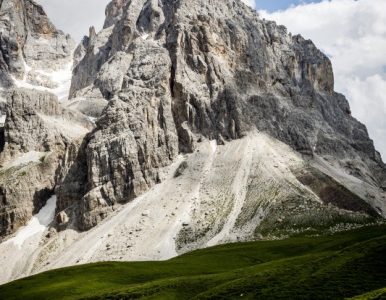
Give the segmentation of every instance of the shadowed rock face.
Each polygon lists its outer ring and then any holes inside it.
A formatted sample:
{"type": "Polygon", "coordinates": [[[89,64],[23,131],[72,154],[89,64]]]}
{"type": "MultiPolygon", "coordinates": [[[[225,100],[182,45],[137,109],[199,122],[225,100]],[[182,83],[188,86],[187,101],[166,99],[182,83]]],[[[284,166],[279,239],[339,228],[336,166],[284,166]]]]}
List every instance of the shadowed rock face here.
{"type": "Polygon", "coordinates": [[[59,203],[78,203],[80,210],[79,226],[84,230],[97,224],[117,202],[124,203],[144,192],[158,181],[158,169],[170,163],[179,152],[193,152],[201,138],[215,139],[220,143],[246,136],[252,129],[262,131],[287,144],[310,159],[314,156],[329,158],[359,179],[379,188],[385,185],[386,174],[385,167],[364,126],[351,116],[349,105],[345,97],[334,92],[334,79],[330,61],[311,41],[287,33],[286,28],[259,18],[257,13],[238,1],[170,0],[133,0],[129,1],[114,1],[108,5],[106,27],[97,34],[93,29],[79,49],[78,63],[74,69],[71,91],[72,97],[102,97],[110,101],[92,134],[88,136],[73,168],[58,189],[59,203]]]}
{"type": "Polygon", "coordinates": [[[0,236],[11,234],[26,223],[35,212],[36,214],[54,192],[58,167],[70,145],[75,145],[77,139],[82,139],[85,134],[93,128],[93,124],[84,116],[78,112],[65,109],[60,106],[56,96],[46,92],[26,89],[15,89],[9,96],[7,106],[7,119],[4,127],[2,151],[0,157],[0,236]]]}
{"type": "Polygon", "coordinates": [[[61,70],[67,65],[71,63],[74,44],[71,37],[56,29],[50,21],[41,6],[31,0],[0,0],[0,114],[2,118],[0,133],[0,238],[13,233],[27,222],[45,203],[48,198],[53,194],[56,183],[56,173],[62,158],[68,146],[92,129],[93,125],[86,117],[77,112],[65,109],[60,105],[56,96],[43,90],[58,88],[53,72],[61,70]],[[19,86],[35,89],[15,88],[19,86]],[[3,117],[6,113],[5,124],[3,117]]]}

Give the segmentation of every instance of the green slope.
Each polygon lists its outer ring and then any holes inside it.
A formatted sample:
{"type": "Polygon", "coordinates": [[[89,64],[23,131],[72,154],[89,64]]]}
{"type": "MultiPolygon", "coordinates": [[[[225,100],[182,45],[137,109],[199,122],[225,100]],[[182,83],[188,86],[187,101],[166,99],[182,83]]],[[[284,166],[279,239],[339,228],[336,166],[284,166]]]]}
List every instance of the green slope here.
{"type": "Polygon", "coordinates": [[[152,299],[338,299],[357,297],[359,299],[381,299],[386,285],[386,226],[382,225],[321,237],[308,237],[300,236],[281,241],[267,241],[226,245],[193,252],[165,262],[143,262],[127,263],[109,262],[72,267],[48,272],[0,286],[0,299],[133,299],[137,298],[152,299]]]}

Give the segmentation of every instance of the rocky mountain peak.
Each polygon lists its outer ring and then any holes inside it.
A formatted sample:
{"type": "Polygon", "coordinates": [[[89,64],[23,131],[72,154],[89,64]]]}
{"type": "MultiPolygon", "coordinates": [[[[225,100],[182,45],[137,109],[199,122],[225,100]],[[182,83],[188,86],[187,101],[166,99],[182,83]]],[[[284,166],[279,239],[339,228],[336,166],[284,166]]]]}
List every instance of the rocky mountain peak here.
{"type": "Polygon", "coordinates": [[[314,156],[330,159],[342,168],[359,179],[379,187],[385,183],[385,167],[368,136],[366,128],[351,116],[349,105],[345,97],[334,92],[334,78],[330,60],[309,40],[289,34],[286,28],[260,18],[257,13],[239,1],[202,0],[184,1],[133,0],[128,2],[114,1],[108,5],[107,19],[114,15],[114,21],[95,36],[74,70],[71,91],[72,97],[101,98],[109,101],[94,131],[84,146],[82,168],[87,165],[87,170],[78,170],[68,176],[58,190],[59,196],[66,203],[72,203],[69,194],[82,198],[80,206],[83,211],[81,226],[86,229],[96,225],[114,203],[124,203],[138,196],[160,180],[159,169],[171,163],[179,152],[192,153],[203,139],[215,139],[220,144],[245,137],[256,130],[266,133],[312,160],[314,156]],[[79,178],[78,171],[85,175],[75,186],[88,186],[86,190],[78,191],[68,190],[79,178]]]}
{"type": "Polygon", "coordinates": [[[71,64],[71,57],[74,46],[74,43],[70,36],[55,28],[40,5],[31,0],[3,0],[0,4],[0,9],[1,17],[0,21],[1,43],[1,83],[5,88],[13,85],[27,87],[40,86],[49,89],[53,89],[57,88],[59,84],[53,73],[64,68],[65,65],[71,64]]]}
{"type": "Polygon", "coordinates": [[[124,6],[126,5],[128,1],[126,0],[116,0],[112,1],[107,5],[105,13],[106,17],[103,28],[107,28],[113,25],[122,17],[123,11],[124,6]]]}
{"type": "MultiPolygon", "coordinates": [[[[368,135],[366,127],[353,117],[347,99],[334,91],[334,77],[331,62],[310,40],[288,33],[285,27],[260,18],[256,12],[238,0],[114,0],[107,6],[105,27],[98,33],[93,26],[75,51],[69,101],[60,103],[45,91],[15,90],[8,99],[7,117],[1,144],[4,167],[0,169],[0,236],[9,236],[55,193],[57,197],[56,217],[51,225],[56,236],[38,242],[57,250],[48,253],[39,248],[34,249],[34,270],[92,261],[127,259],[166,259],[193,249],[234,241],[282,237],[301,232],[331,232],[377,222],[386,216],[386,168],[368,135]],[[33,151],[45,156],[27,164],[14,163],[33,151]],[[17,177],[23,188],[10,184],[17,177]],[[77,231],[89,231],[81,236],[77,231]]],[[[12,79],[11,65],[37,66],[48,58],[35,59],[27,50],[31,44],[50,53],[50,63],[70,59],[65,50],[70,44],[63,34],[36,18],[40,29],[28,29],[27,42],[19,43],[17,29],[9,31],[7,40],[17,44],[12,64],[4,64],[5,73],[12,79]],[[51,42],[40,44],[37,35],[51,42]],[[65,43],[62,49],[54,48],[65,43]]],[[[4,1],[0,3],[22,3],[25,8],[25,2],[4,1]]],[[[11,23],[17,24],[19,13],[11,23]]]]}

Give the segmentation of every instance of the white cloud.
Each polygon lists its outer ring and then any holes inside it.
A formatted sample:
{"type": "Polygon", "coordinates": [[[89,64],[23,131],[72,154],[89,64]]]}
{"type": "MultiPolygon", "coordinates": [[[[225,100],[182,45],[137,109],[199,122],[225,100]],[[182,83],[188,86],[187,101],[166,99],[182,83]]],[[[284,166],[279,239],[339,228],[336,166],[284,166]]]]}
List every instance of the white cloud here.
{"type": "Polygon", "coordinates": [[[361,80],[359,77],[349,77],[344,79],[340,84],[345,86],[345,91],[347,96],[350,100],[353,113],[357,118],[365,122],[371,135],[375,140],[377,147],[382,151],[384,160],[386,157],[386,85],[386,80],[379,75],[373,75],[361,80]]]}
{"type": "Polygon", "coordinates": [[[261,11],[261,16],[267,19],[272,19],[286,26],[293,34],[300,33],[305,37],[312,39],[316,45],[330,57],[334,67],[336,90],[346,95],[351,105],[354,116],[367,125],[370,135],[375,141],[376,147],[381,152],[384,159],[386,158],[386,0],[332,0],[318,3],[305,4],[290,8],[286,10],[272,13],[261,11]]]}
{"type": "Polygon", "coordinates": [[[88,35],[88,28],[93,25],[99,30],[103,25],[105,17],[105,7],[111,0],[35,0],[43,6],[50,19],[58,28],[68,33],[78,42],[79,42],[84,35],[88,35]]]}

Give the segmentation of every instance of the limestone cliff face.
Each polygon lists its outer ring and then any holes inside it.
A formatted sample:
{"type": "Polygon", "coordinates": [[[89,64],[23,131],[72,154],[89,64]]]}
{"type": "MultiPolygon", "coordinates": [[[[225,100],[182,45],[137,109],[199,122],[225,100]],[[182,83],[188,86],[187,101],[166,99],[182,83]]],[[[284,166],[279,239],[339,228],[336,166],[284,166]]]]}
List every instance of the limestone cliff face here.
{"type": "Polygon", "coordinates": [[[87,132],[93,128],[93,124],[84,116],[80,113],[62,108],[54,95],[46,92],[26,89],[15,89],[9,96],[7,106],[7,117],[4,128],[4,142],[0,158],[0,237],[12,233],[27,222],[45,203],[48,198],[54,193],[58,168],[68,148],[82,138],[87,132]]]}
{"type": "Polygon", "coordinates": [[[364,126],[351,116],[349,105],[344,96],[334,92],[334,79],[330,61],[311,41],[287,33],[286,28],[259,18],[258,14],[239,1],[229,0],[178,0],[134,0],[130,1],[113,1],[108,7],[105,28],[97,34],[93,28],[79,49],[78,63],[74,69],[71,91],[72,98],[81,96],[85,98],[102,97],[109,101],[92,134],[87,137],[72,170],[64,179],[58,190],[60,209],[66,209],[71,202],[80,206],[79,226],[85,230],[97,224],[116,203],[124,203],[141,194],[159,180],[158,169],[170,163],[179,152],[193,152],[202,139],[214,139],[221,143],[244,137],[254,130],[262,131],[285,143],[311,160],[315,157],[323,157],[337,164],[348,173],[377,188],[385,188],[386,171],[385,167],[364,126]]]}
{"type": "Polygon", "coordinates": [[[48,198],[53,194],[56,183],[56,175],[59,164],[68,146],[82,138],[93,126],[89,120],[80,113],[63,108],[54,94],[50,93],[59,87],[59,83],[55,79],[55,72],[62,71],[65,66],[71,64],[74,43],[70,37],[59,30],[51,23],[41,6],[31,0],[0,0],[0,166],[0,239],[15,232],[19,227],[24,225],[45,203],[48,198]]]}
{"type": "Polygon", "coordinates": [[[70,36],[56,29],[49,19],[40,5],[31,0],[2,0],[0,3],[0,75],[0,82],[1,86],[7,88],[14,84],[12,77],[23,82],[35,85],[39,85],[51,88],[56,84],[50,80],[46,73],[60,68],[65,64],[70,62],[74,43],[70,36]]]}
{"type": "Polygon", "coordinates": [[[133,45],[136,49],[138,56],[130,55],[122,52],[105,68],[109,68],[106,80],[115,85],[116,81],[113,75],[120,68],[125,68],[126,76],[124,85],[121,89],[122,95],[111,100],[97,124],[98,129],[88,136],[83,151],[83,160],[78,168],[74,168],[66,177],[58,189],[59,205],[65,204],[62,208],[66,208],[70,203],[74,203],[74,196],[82,196],[80,211],[82,228],[87,229],[95,225],[102,219],[115,203],[124,203],[138,196],[160,181],[158,169],[171,163],[178,153],[178,138],[172,112],[172,99],[169,86],[171,63],[167,50],[150,41],[149,43],[133,45]],[[73,191],[72,187],[83,187],[83,191],[73,191]],[[148,62],[143,65],[143,58],[148,62]],[[78,181],[84,179],[84,183],[78,181]],[[78,175],[82,174],[83,178],[78,175]]]}
{"type": "Polygon", "coordinates": [[[6,119],[0,116],[4,127],[0,126],[0,239],[9,237],[46,203],[48,197],[57,194],[56,216],[47,234],[34,236],[34,243],[25,243],[21,249],[10,243],[0,243],[0,264],[8,267],[0,276],[0,281],[28,275],[33,272],[83,263],[111,260],[167,259],[194,249],[225,243],[286,236],[303,232],[315,234],[344,230],[380,221],[386,217],[386,170],[379,154],[375,149],[365,127],[351,116],[350,107],[344,96],[334,92],[334,79],[330,61],[312,42],[288,33],[284,27],[259,18],[256,12],[236,0],[114,0],[107,7],[104,27],[98,34],[93,27],[74,52],[74,64],[69,101],[60,101],[46,90],[52,79],[33,81],[34,74],[44,75],[40,67],[54,68],[70,60],[67,49],[71,42],[54,28],[38,5],[29,0],[1,1],[0,27],[7,23],[10,30],[3,30],[0,50],[3,56],[0,81],[8,102],[0,101],[0,110],[6,111],[6,119]],[[41,91],[8,87],[32,84],[41,91]],[[20,260],[8,268],[10,258],[14,258],[14,250],[20,260]]]}

